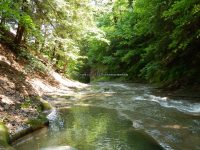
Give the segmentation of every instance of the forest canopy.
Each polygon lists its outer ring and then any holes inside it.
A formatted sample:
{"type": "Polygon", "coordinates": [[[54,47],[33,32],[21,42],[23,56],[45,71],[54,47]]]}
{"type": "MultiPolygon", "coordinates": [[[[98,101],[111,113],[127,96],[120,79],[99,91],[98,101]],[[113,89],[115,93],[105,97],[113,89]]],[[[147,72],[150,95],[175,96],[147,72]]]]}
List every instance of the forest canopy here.
{"type": "Polygon", "coordinates": [[[104,39],[104,35],[102,31],[96,27],[94,20],[94,11],[88,0],[1,0],[0,5],[0,17],[1,21],[0,25],[1,33],[1,40],[7,41],[8,37],[10,41],[16,45],[20,46],[25,45],[32,49],[36,53],[43,56],[53,63],[58,70],[66,74],[69,74],[76,69],[77,64],[82,63],[80,62],[87,57],[83,57],[80,55],[80,51],[84,42],[87,41],[88,37],[100,40],[104,39]]]}
{"type": "MultiPolygon", "coordinates": [[[[48,59],[58,71],[66,75],[83,81],[88,79],[76,75],[81,74],[91,74],[90,78],[95,79],[94,73],[102,73],[113,74],[126,73],[129,75],[121,77],[122,80],[134,81],[147,81],[153,83],[159,83],[166,85],[180,86],[189,84],[200,83],[200,39],[200,0],[101,0],[0,0],[0,35],[1,41],[12,43],[21,47],[20,52],[26,44],[25,53],[29,53],[27,46],[33,51],[36,56],[40,55],[48,59]]],[[[120,77],[109,76],[101,77],[107,80],[115,79],[120,77]]]]}

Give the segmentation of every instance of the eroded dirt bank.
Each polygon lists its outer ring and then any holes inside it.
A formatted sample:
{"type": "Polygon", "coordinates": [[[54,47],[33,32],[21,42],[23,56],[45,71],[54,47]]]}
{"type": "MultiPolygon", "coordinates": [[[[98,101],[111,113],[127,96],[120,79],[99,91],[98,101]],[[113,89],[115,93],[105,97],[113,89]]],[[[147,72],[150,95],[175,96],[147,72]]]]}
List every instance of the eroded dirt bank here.
{"type": "Polygon", "coordinates": [[[20,131],[30,126],[35,123],[33,120],[38,118],[42,118],[41,113],[45,108],[43,107],[48,107],[42,99],[43,95],[61,94],[65,94],[76,89],[86,87],[87,85],[74,81],[65,78],[60,75],[52,70],[50,70],[46,73],[37,72],[33,71],[27,73],[26,69],[29,64],[24,60],[17,57],[4,45],[0,44],[0,121],[7,127],[11,137],[15,135],[20,131]]]}

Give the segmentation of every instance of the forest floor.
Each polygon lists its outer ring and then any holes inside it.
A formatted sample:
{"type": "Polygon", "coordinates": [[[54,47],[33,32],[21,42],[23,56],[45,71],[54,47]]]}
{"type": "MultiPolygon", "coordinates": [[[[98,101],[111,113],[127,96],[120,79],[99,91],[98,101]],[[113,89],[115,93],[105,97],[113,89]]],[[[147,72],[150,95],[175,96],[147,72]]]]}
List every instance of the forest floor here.
{"type": "Polygon", "coordinates": [[[6,46],[0,44],[0,122],[3,122],[8,128],[11,136],[15,134],[24,128],[27,124],[28,120],[39,117],[39,112],[38,110],[41,106],[40,98],[44,95],[59,94],[64,94],[75,89],[83,88],[87,86],[87,85],[71,80],[65,78],[60,75],[52,70],[48,74],[44,74],[33,72],[27,74],[25,71],[26,62],[17,58],[6,46]]]}

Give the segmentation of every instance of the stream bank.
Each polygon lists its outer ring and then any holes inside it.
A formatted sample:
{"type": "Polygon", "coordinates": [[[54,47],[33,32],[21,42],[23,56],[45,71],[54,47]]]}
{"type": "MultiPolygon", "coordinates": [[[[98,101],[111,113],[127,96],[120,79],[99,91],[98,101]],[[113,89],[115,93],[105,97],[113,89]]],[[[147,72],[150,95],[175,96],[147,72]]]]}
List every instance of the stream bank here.
{"type": "MultiPolygon", "coordinates": [[[[59,74],[52,70],[49,70],[45,73],[37,72],[33,70],[31,72],[27,72],[27,67],[30,67],[30,64],[25,60],[16,56],[6,45],[0,44],[0,120],[1,124],[9,130],[5,130],[9,136],[9,140],[4,138],[3,133],[0,138],[4,139],[3,141],[8,141],[5,143],[15,140],[24,135],[44,126],[48,125],[48,121],[45,114],[43,114],[43,111],[51,109],[51,107],[48,102],[42,99],[43,95],[45,94],[49,95],[54,94],[59,94],[66,93],[72,91],[76,89],[87,86],[76,81],[70,80],[63,77],[59,74]]],[[[4,146],[4,142],[0,142],[0,146],[4,146]]]]}
{"type": "MultiPolygon", "coordinates": [[[[130,83],[99,82],[88,85],[87,88],[71,90],[71,92],[65,92],[49,95],[44,95],[43,98],[49,101],[54,106],[59,109],[53,115],[49,128],[43,129],[28,135],[26,138],[22,138],[15,142],[13,146],[18,150],[24,150],[28,149],[30,145],[39,145],[39,148],[47,148],[53,146],[60,146],[67,145],[81,150],[96,149],[100,148],[115,149],[121,146],[129,149],[138,143],[138,150],[143,149],[139,146],[142,142],[153,141],[166,150],[186,150],[190,149],[195,150],[199,150],[200,130],[200,104],[198,100],[194,100],[189,96],[182,99],[182,97],[169,97],[165,94],[159,95],[159,91],[150,85],[146,84],[130,83]],[[142,137],[148,137],[146,141],[140,140],[139,136],[142,139],[146,139],[142,137]],[[133,145],[130,144],[134,142],[134,137],[137,142],[133,145]],[[28,136],[30,140],[26,141],[28,136]]],[[[37,150],[37,146],[36,148],[32,150],[37,150]]]]}

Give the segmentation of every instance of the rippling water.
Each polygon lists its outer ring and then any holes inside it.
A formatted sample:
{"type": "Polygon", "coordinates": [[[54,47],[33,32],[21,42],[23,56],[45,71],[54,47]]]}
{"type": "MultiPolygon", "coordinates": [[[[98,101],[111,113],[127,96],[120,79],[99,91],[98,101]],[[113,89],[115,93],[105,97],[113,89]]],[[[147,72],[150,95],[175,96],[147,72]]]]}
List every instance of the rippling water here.
{"type": "Polygon", "coordinates": [[[62,108],[54,121],[52,121],[50,128],[31,135],[30,138],[42,138],[44,142],[39,143],[34,140],[29,140],[25,142],[23,139],[15,144],[17,149],[23,150],[23,147],[25,147],[31,143],[40,147],[66,144],[74,147],[78,149],[109,149],[113,150],[124,149],[153,149],[160,148],[155,141],[157,141],[164,149],[187,150],[196,150],[200,149],[200,100],[197,99],[194,101],[189,98],[184,98],[184,100],[178,97],[174,98],[170,98],[163,94],[160,96],[153,94],[156,90],[147,85],[138,84],[106,83],[98,83],[92,85],[87,88],[65,97],[59,97],[58,95],[52,103],[60,108],[62,108]],[[142,145],[148,145],[148,148],[139,147],[142,145]],[[65,107],[73,107],[67,110],[65,107]]]}

